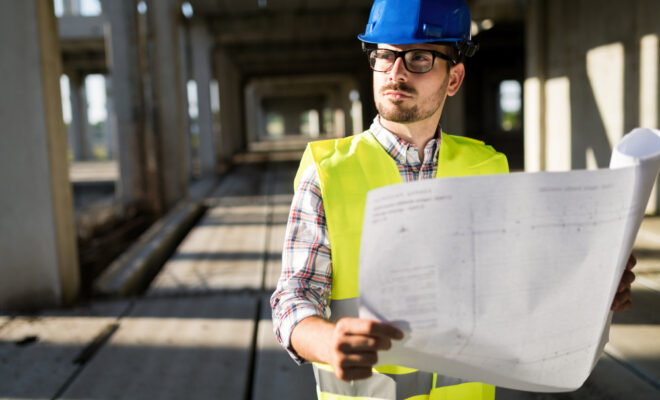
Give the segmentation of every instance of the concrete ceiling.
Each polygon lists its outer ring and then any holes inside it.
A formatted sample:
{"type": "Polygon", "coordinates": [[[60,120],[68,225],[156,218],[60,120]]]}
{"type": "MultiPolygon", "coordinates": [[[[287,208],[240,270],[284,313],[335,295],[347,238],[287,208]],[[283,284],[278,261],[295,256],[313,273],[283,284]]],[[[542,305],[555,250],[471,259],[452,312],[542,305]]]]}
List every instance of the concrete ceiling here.
{"type": "Polygon", "coordinates": [[[192,23],[205,23],[215,39],[216,48],[227,52],[245,78],[294,74],[345,73],[368,68],[356,36],[364,30],[372,0],[267,0],[264,7],[260,7],[260,0],[239,1],[231,0],[191,0],[194,12],[192,23]]]}
{"type": "MultiPolygon", "coordinates": [[[[355,36],[364,31],[373,0],[189,0],[194,9],[193,23],[205,23],[212,34],[217,48],[221,48],[229,53],[232,60],[247,78],[269,75],[319,73],[346,73],[367,68],[360,43],[355,36]]],[[[526,0],[469,0],[475,20],[491,19],[498,21],[523,20],[526,0]]]]}
{"type": "Polygon", "coordinates": [[[354,10],[369,9],[373,0],[243,0],[239,1],[235,0],[189,0],[196,13],[207,15],[216,15],[235,16],[259,12],[303,11],[354,10]]]}

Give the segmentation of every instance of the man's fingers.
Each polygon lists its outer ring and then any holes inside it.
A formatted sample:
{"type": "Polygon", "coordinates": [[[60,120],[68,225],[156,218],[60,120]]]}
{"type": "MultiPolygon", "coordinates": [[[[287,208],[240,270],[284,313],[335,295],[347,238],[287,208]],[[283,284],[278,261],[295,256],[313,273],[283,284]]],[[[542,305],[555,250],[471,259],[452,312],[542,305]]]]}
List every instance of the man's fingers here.
{"type": "Polygon", "coordinates": [[[630,289],[632,283],[635,279],[635,275],[632,271],[628,270],[625,270],[620,281],[617,291],[617,293],[620,293],[627,289],[630,289]]]}
{"type": "Polygon", "coordinates": [[[611,311],[624,311],[630,308],[632,304],[631,297],[631,292],[630,288],[616,294],[611,307],[611,311]]]}
{"type": "Polygon", "coordinates": [[[358,335],[350,335],[345,337],[338,345],[338,350],[342,352],[355,352],[368,351],[387,350],[391,348],[391,340],[388,338],[358,335]]]}
{"type": "Polygon", "coordinates": [[[338,361],[338,365],[343,369],[351,368],[356,367],[366,367],[370,368],[378,362],[378,357],[376,352],[362,352],[360,353],[354,353],[344,354],[338,361]]]}
{"type": "Polygon", "coordinates": [[[623,311],[630,310],[628,309],[632,308],[632,302],[631,300],[627,300],[627,301],[620,305],[619,305],[615,311],[619,311],[617,312],[623,311]]]}
{"type": "Polygon", "coordinates": [[[363,379],[369,378],[372,374],[372,370],[371,367],[352,367],[354,368],[338,369],[335,370],[335,375],[340,379],[347,381],[363,379]]]}
{"type": "Polygon", "coordinates": [[[626,270],[630,270],[636,265],[637,261],[635,256],[631,253],[627,263],[626,266],[626,270]]]}
{"type": "Polygon", "coordinates": [[[396,339],[402,339],[404,335],[402,331],[391,325],[372,320],[356,318],[343,318],[337,322],[337,329],[341,332],[348,335],[362,335],[387,338],[396,339]]]}

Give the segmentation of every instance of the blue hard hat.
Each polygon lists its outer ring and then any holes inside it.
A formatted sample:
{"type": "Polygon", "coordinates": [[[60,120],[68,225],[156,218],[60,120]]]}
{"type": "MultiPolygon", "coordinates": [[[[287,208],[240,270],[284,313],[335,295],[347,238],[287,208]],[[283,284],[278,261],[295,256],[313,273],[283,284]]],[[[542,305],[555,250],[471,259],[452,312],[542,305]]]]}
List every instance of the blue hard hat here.
{"type": "Polygon", "coordinates": [[[464,56],[473,56],[477,46],[471,41],[471,20],[469,8],[465,0],[375,0],[371,10],[370,16],[364,33],[357,36],[362,41],[368,43],[381,43],[394,45],[430,42],[446,42],[455,44],[464,56]]]}

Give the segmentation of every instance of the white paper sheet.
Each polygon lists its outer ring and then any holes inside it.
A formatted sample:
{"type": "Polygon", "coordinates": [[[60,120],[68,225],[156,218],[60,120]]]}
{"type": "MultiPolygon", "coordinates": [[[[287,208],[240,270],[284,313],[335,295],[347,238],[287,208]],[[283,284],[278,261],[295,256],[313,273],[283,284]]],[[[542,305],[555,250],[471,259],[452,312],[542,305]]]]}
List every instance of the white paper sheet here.
{"type": "Polygon", "coordinates": [[[458,378],[527,391],[567,391],[579,388],[587,378],[606,341],[612,300],[639,227],[652,186],[660,167],[660,131],[636,130],[625,137],[614,150],[610,169],[556,173],[525,173],[430,180],[381,188],[369,193],[366,205],[360,257],[360,317],[385,321],[400,327],[406,334],[405,339],[379,355],[379,363],[403,365],[458,378]]]}

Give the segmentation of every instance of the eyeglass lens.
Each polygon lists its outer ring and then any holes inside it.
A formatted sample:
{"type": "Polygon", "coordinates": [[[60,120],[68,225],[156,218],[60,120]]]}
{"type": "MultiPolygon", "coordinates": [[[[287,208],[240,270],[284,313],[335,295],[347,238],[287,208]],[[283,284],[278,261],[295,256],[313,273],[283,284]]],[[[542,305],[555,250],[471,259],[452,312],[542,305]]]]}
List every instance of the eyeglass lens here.
{"type": "Polygon", "coordinates": [[[403,52],[397,52],[387,49],[373,49],[370,54],[370,65],[373,70],[379,72],[386,72],[390,70],[398,57],[397,53],[403,55],[404,65],[408,71],[415,73],[422,73],[427,72],[433,68],[434,56],[433,52],[424,50],[411,50],[403,52]]]}

